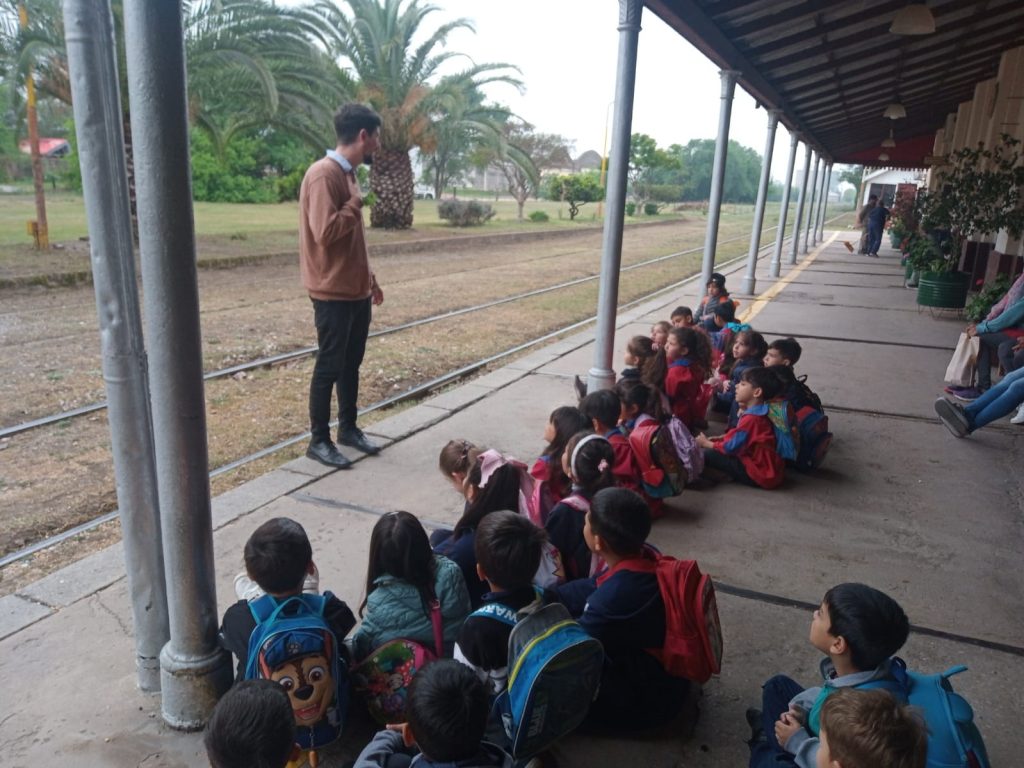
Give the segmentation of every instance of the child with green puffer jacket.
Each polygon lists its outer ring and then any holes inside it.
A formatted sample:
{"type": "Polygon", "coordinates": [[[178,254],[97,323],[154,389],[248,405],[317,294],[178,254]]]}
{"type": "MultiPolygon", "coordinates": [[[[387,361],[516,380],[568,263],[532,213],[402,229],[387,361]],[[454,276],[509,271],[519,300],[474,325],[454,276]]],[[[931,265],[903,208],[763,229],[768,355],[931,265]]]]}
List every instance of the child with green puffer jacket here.
{"type": "Polygon", "coordinates": [[[371,535],[365,598],[359,609],[361,624],[350,641],[354,659],[361,661],[382,645],[396,639],[412,640],[428,648],[434,649],[434,632],[431,618],[432,604],[437,601],[441,613],[445,656],[451,656],[456,637],[471,608],[468,592],[459,566],[447,558],[433,553],[426,533],[420,521],[411,513],[400,511],[384,515],[376,524],[371,535]]]}

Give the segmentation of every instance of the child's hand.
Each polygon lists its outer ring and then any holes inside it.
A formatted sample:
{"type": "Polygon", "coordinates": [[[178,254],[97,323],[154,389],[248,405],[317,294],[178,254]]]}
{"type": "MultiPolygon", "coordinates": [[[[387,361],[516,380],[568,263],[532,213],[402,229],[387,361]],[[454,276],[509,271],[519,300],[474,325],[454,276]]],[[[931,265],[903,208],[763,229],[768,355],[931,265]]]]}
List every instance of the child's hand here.
{"type": "Polygon", "coordinates": [[[775,725],[775,734],[778,744],[784,747],[791,737],[799,730],[801,726],[794,716],[792,712],[787,712],[782,714],[780,718],[775,725]]]}
{"type": "Polygon", "coordinates": [[[726,380],[723,385],[723,391],[728,392],[733,389],[733,384],[732,380],[726,380]]]}
{"type": "Polygon", "coordinates": [[[701,431],[696,438],[696,442],[700,447],[705,448],[713,448],[713,442],[701,431]]]}

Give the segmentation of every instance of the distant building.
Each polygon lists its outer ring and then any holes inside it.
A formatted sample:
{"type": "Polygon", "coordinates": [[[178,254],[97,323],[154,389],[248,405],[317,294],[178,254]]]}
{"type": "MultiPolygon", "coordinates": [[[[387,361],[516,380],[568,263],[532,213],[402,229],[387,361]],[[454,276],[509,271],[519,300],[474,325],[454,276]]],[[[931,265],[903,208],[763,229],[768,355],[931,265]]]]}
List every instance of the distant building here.
{"type": "Polygon", "coordinates": [[[884,168],[873,170],[865,174],[863,181],[863,191],[861,205],[866,204],[870,195],[875,195],[891,204],[895,198],[897,186],[903,184],[913,184],[920,187],[925,183],[925,171],[914,169],[903,169],[884,168]]]}
{"type": "Polygon", "coordinates": [[[590,170],[600,170],[602,163],[602,158],[600,154],[593,150],[587,150],[577,157],[574,162],[574,171],[579,172],[590,170]]]}

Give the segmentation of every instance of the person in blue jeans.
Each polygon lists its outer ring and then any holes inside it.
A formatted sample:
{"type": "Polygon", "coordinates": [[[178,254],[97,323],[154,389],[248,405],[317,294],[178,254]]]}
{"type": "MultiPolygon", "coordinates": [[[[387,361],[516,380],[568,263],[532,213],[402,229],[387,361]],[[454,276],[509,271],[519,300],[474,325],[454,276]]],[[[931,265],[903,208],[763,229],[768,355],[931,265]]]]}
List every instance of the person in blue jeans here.
{"type": "Polygon", "coordinates": [[[941,421],[954,436],[961,438],[966,436],[994,421],[1007,415],[1024,403],[1024,367],[1009,373],[997,384],[989,389],[965,408],[941,397],[936,400],[934,407],[941,421]]]}
{"type": "Polygon", "coordinates": [[[890,215],[890,211],[885,206],[883,200],[879,200],[877,204],[868,214],[868,232],[867,255],[873,257],[878,257],[878,250],[881,245],[883,232],[886,221],[890,215]]]}

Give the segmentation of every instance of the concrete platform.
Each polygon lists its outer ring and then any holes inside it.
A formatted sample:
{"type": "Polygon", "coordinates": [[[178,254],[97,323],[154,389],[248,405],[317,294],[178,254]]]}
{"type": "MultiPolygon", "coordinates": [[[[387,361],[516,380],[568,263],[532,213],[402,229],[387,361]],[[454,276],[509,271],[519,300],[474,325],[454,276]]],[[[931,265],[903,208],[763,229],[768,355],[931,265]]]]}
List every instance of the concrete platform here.
{"type": "MultiPolygon", "coordinates": [[[[784,332],[801,338],[805,353],[798,367],[826,402],[835,439],[826,467],[814,476],[795,475],[774,493],[727,484],[671,500],[672,513],[656,524],[652,540],[666,552],[698,558],[717,581],[727,649],[723,674],[706,686],[698,731],[686,744],[665,734],[632,740],[573,736],[557,752],[562,766],[737,766],[746,764],[744,708],[758,702],[760,682],[780,671],[812,684],[817,656],[806,640],[810,610],[830,585],[846,580],[863,580],[893,594],[918,626],[901,655],[916,669],[935,671],[963,662],[971,668],[954,683],[971,700],[994,765],[1016,765],[1024,751],[1024,738],[1016,722],[1024,706],[1024,655],[1020,616],[1024,614],[1021,430],[1004,422],[958,442],[935,420],[931,405],[962,322],[918,312],[893,256],[874,260],[852,256],[834,240],[774,280],[760,264],[757,297],[736,295],[754,327],[772,337],[784,332]]],[[[345,472],[331,472],[305,459],[296,460],[215,500],[217,587],[221,611],[232,601],[231,579],[241,567],[241,547],[253,528],[273,515],[291,515],[309,530],[323,584],[355,607],[362,597],[369,532],[381,512],[406,508],[432,526],[454,522],[463,502],[437,471],[437,454],[447,439],[464,438],[532,460],[543,447],[542,432],[551,409],[575,401],[570,377],[591,367],[591,333],[580,333],[396,415],[372,428],[388,449],[345,472]]],[[[160,721],[158,699],[135,690],[130,616],[119,547],[113,547],[0,601],[0,667],[5,693],[0,708],[0,746],[4,766],[34,766],[48,762],[81,766],[204,766],[200,736],[173,732],[160,721]]],[[[620,314],[616,360],[628,339],[681,303],[696,305],[699,291],[691,284],[620,314]]],[[[355,723],[349,736],[325,761],[330,767],[354,756],[368,732],[355,723]]],[[[729,269],[729,283],[739,285],[743,269],[729,269]]]]}

